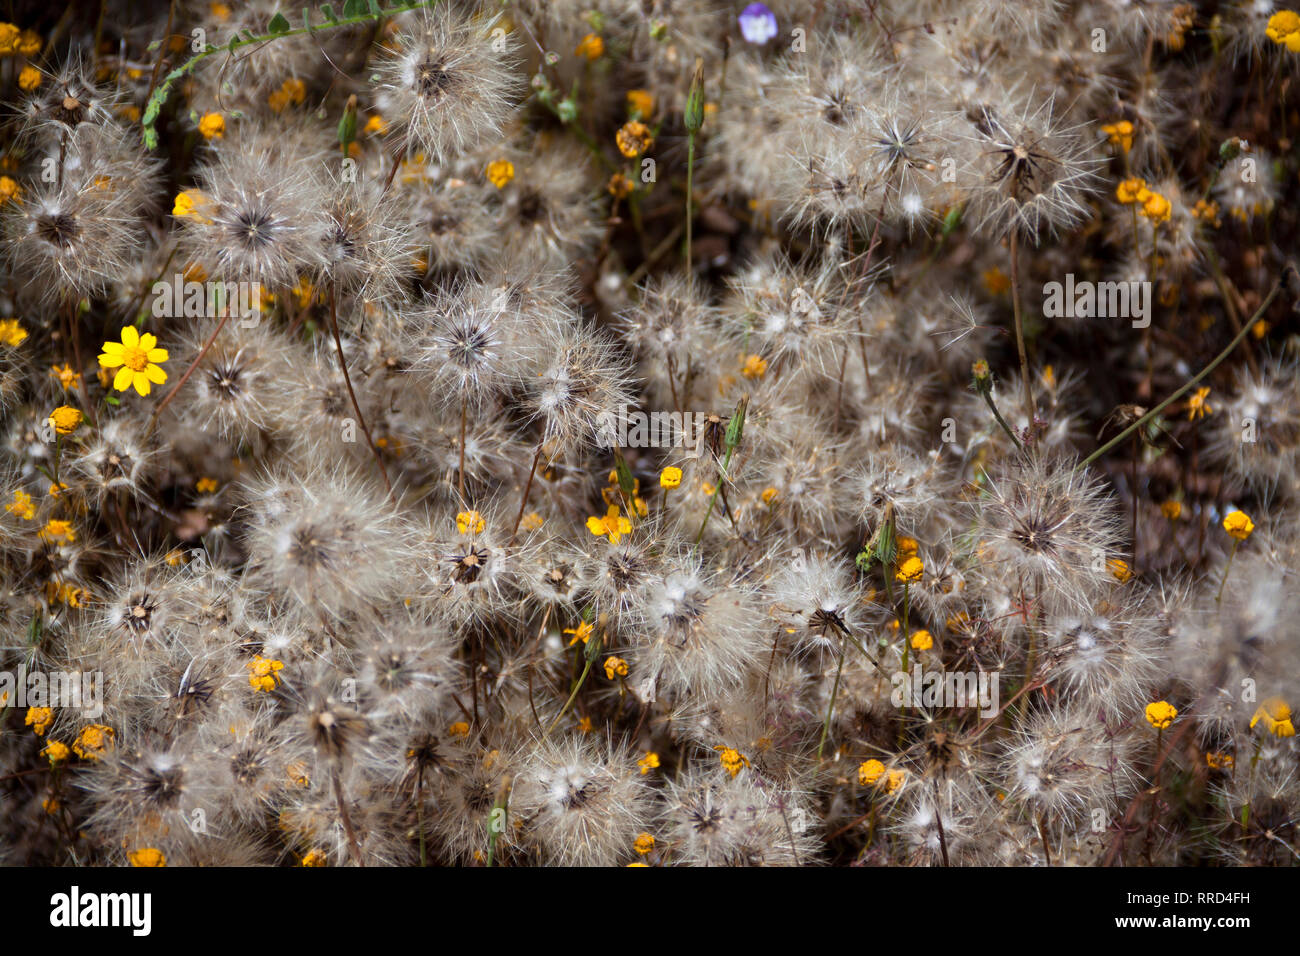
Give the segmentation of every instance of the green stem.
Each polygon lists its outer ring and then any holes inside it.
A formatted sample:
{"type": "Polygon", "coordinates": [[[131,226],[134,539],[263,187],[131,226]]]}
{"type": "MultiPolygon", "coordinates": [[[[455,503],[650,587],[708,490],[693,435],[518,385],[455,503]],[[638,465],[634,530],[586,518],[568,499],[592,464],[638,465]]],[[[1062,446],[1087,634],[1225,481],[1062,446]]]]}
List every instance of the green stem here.
{"type": "Polygon", "coordinates": [[[1148,412],[1104,445],[1097,449],[1080,463],[1080,467],[1090,464],[1127,438],[1154,418],[1167,407],[1182,396],[1219,366],[1237,347],[1253,326],[1273,302],[1281,290],[1281,280],[1278,280],[1256,312],[1224,350],[1200,372],[1152,410],[1148,412]]]}
{"type": "Polygon", "coordinates": [[[820,762],[822,756],[824,745],[826,741],[842,676],[842,672],[846,655],[846,638],[842,637],[835,679],[817,751],[817,757],[820,762]]]}

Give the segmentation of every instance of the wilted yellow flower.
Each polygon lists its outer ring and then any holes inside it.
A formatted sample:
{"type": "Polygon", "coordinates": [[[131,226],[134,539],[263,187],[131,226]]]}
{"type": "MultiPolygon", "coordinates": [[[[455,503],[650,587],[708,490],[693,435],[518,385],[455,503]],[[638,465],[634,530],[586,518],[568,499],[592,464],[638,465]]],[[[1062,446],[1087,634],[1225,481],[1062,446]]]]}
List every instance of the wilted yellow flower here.
{"type": "Polygon", "coordinates": [[[1163,730],[1169,727],[1177,716],[1177,709],[1167,702],[1162,700],[1148,704],[1145,709],[1145,717],[1153,727],[1163,730]]]}
{"type": "Polygon", "coordinates": [[[64,391],[68,391],[79,385],[81,377],[79,373],[74,370],[66,363],[61,366],[55,366],[51,367],[51,373],[59,382],[64,391]]]}
{"type": "Polygon", "coordinates": [[[922,629],[914,632],[910,640],[911,647],[916,650],[930,650],[933,646],[933,638],[930,632],[922,629]]]}
{"type": "Polygon", "coordinates": [[[876,783],[886,771],[885,765],[880,761],[876,759],[870,759],[860,764],[858,770],[858,779],[861,784],[866,785],[871,785],[876,783]]]}
{"type": "Polygon", "coordinates": [[[626,123],[617,131],[615,137],[618,148],[625,157],[632,158],[644,153],[652,147],[654,142],[653,135],[647,125],[641,122],[633,120],[626,123]]]}
{"type": "Polygon", "coordinates": [[[885,786],[886,792],[892,794],[898,790],[902,785],[906,776],[906,771],[901,769],[895,769],[888,772],[887,780],[885,786]]]}
{"type": "Polygon", "coordinates": [[[42,79],[41,71],[30,65],[23,67],[18,76],[18,84],[21,89],[27,92],[31,92],[40,86],[42,79]]]}
{"type": "Polygon", "coordinates": [[[469,733],[470,729],[468,722],[462,721],[457,721],[450,725],[447,732],[454,737],[467,737],[469,733]]]}
{"type": "Polygon", "coordinates": [[[43,736],[52,724],[53,720],[53,710],[48,707],[29,707],[25,716],[25,726],[30,726],[38,736],[43,736]]]}
{"type": "Polygon", "coordinates": [[[1181,503],[1175,500],[1167,500],[1161,504],[1161,511],[1164,517],[1172,521],[1180,518],[1182,510],[1181,503]]]}
{"type": "Polygon", "coordinates": [[[16,180],[8,176],[0,176],[0,205],[4,204],[20,195],[21,189],[16,180]]]}
{"type": "Polygon", "coordinates": [[[515,170],[512,162],[506,159],[498,159],[489,163],[486,170],[486,175],[489,181],[498,189],[502,189],[515,178],[515,170]]]}
{"type": "Polygon", "coordinates": [[[1223,527],[1230,536],[1239,541],[1245,541],[1254,530],[1254,524],[1250,517],[1240,510],[1234,510],[1223,519],[1223,527]]]}
{"type": "Polygon", "coordinates": [[[680,484],[682,479],[683,473],[680,468],[673,466],[668,466],[663,469],[660,475],[660,486],[667,489],[677,488],[680,484]]]}
{"type": "Polygon", "coordinates": [[[72,433],[81,423],[84,417],[80,410],[71,406],[59,406],[49,415],[48,422],[58,435],[67,435],[72,433]]]}
{"type": "Polygon", "coordinates": [[[280,682],[279,672],[285,667],[282,661],[266,658],[259,654],[245,664],[249,672],[249,684],[254,690],[268,693],[274,690],[280,682]]]}
{"type": "Polygon", "coordinates": [[[633,183],[627,176],[620,172],[612,174],[607,187],[607,191],[618,200],[624,198],[632,192],[633,188],[633,183]]]}
{"type": "Polygon", "coordinates": [[[1205,401],[1210,392],[1210,387],[1199,387],[1187,401],[1188,419],[1189,421],[1204,417],[1214,410],[1205,401]]]}
{"type": "Polygon", "coordinates": [[[82,728],[72,746],[73,752],[82,759],[98,760],[106,750],[112,748],[115,732],[111,727],[100,724],[91,724],[82,728]]]}
{"type": "Polygon", "coordinates": [[[911,556],[906,559],[898,569],[896,573],[896,580],[905,583],[914,583],[922,579],[924,568],[924,564],[917,556],[911,556]]]}
{"type": "Polygon", "coordinates": [[[477,510],[459,512],[456,517],[456,524],[459,534],[481,534],[485,527],[485,520],[477,510]]]}
{"type": "Polygon", "coordinates": [[[652,770],[660,767],[660,760],[659,756],[656,752],[650,751],[644,757],[637,761],[642,776],[647,774],[652,770]]]}
{"type": "Polygon", "coordinates": [[[210,477],[205,477],[200,478],[196,483],[196,490],[201,494],[207,494],[216,492],[219,486],[217,481],[210,477]]]}
{"type": "Polygon", "coordinates": [[[750,765],[748,759],[736,749],[719,745],[712,748],[719,753],[719,758],[724,770],[734,779],[742,769],[750,765]]]}
{"type": "Polygon", "coordinates": [[[613,680],[617,677],[626,677],[628,673],[628,663],[622,658],[612,655],[607,657],[604,663],[604,669],[608,680],[613,680]]]}
{"type": "Polygon", "coordinates": [[[39,530],[38,535],[42,540],[60,543],[66,543],[70,544],[76,541],[76,531],[71,522],[61,519],[51,519],[39,530]]]}
{"type": "Polygon", "coordinates": [[[649,832],[642,832],[636,838],[633,845],[635,850],[638,854],[643,856],[652,852],[655,846],[655,838],[649,832]]]}
{"type": "Polygon", "coordinates": [[[69,758],[70,752],[70,748],[65,744],[59,741],[50,740],[44,748],[40,751],[40,755],[46,757],[53,767],[64,762],[69,758]]]}
{"type": "Polygon", "coordinates": [[[1116,197],[1121,204],[1144,203],[1151,194],[1144,180],[1135,177],[1123,180],[1118,186],[1116,192],[1116,197]]]}
{"type": "Polygon", "coordinates": [[[1295,735],[1292,712],[1284,700],[1279,697],[1271,697],[1262,702],[1249,723],[1252,730],[1259,721],[1263,720],[1268,731],[1278,737],[1290,737],[1295,735]]]}
{"type": "Polygon", "coordinates": [[[1232,768],[1235,762],[1233,755],[1225,753],[1205,753],[1207,765],[1210,769],[1220,770],[1224,770],[1232,768]]]}
{"type": "Polygon", "coordinates": [[[1168,199],[1158,193],[1150,192],[1142,202],[1142,214],[1153,222],[1153,226],[1170,220],[1172,207],[1168,199]]]}

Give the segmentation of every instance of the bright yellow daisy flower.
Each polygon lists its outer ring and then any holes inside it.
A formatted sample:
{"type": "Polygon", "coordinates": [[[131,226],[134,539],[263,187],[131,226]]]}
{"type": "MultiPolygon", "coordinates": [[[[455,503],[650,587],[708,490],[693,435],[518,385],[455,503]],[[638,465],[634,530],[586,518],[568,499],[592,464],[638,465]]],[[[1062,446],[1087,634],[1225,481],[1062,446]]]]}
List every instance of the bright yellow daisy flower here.
{"type": "Polygon", "coordinates": [[[102,354],[98,356],[99,364],[106,369],[118,368],[112,383],[114,390],[124,391],[133,386],[141,396],[147,396],[151,390],[151,384],[162,384],[167,381],[167,374],[159,365],[169,359],[168,351],[157,347],[157,338],[151,333],[140,334],[135,327],[127,325],[121,329],[121,342],[104,342],[102,354]]]}

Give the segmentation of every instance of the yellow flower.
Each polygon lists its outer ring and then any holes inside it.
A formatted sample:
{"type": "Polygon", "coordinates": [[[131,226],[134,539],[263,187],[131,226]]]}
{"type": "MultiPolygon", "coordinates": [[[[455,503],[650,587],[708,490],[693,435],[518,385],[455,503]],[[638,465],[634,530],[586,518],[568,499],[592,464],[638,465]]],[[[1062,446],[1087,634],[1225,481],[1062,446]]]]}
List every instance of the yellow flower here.
{"type": "Polygon", "coordinates": [[[20,31],[14,24],[8,23],[0,23],[0,55],[8,55],[16,52],[20,35],[20,31]]]}
{"type": "Polygon", "coordinates": [[[1265,32],[1267,37],[1277,44],[1286,46],[1289,51],[1300,53],[1300,14],[1291,10],[1282,10],[1275,13],[1270,17],[1265,32]]]}
{"type": "Polygon", "coordinates": [[[902,785],[906,776],[906,771],[901,769],[889,770],[885,787],[887,793],[892,794],[898,790],[902,785]]]}
{"type": "Polygon", "coordinates": [[[1106,124],[1101,127],[1102,131],[1107,134],[1109,143],[1120,147],[1123,153],[1127,153],[1132,149],[1134,134],[1133,124],[1129,121],[1123,120],[1113,124],[1106,124]]]}
{"type": "Polygon", "coordinates": [[[469,733],[470,729],[468,722],[462,721],[457,721],[449,726],[448,733],[454,737],[467,737],[469,733]]]}
{"type": "Polygon", "coordinates": [[[1217,227],[1221,225],[1219,214],[1220,208],[1217,202],[1198,199],[1193,208],[1192,213],[1195,218],[1202,220],[1211,225],[1217,227]]]}
{"type": "Polygon", "coordinates": [[[25,726],[30,726],[38,736],[43,736],[52,724],[53,720],[53,709],[46,707],[29,707],[25,717],[25,726]]]}
{"type": "Polygon", "coordinates": [[[327,858],[324,852],[314,849],[303,856],[300,863],[301,867],[319,868],[327,866],[327,858]]]}
{"type": "Polygon", "coordinates": [[[72,433],[81,423],[84,417],[79,409],[69,406],[59,406],[49,415],[48,422],[58,435],[67,435],[72,433]]]}
{"type": "Polygon", "coordinates": [[[914,583],[922,579],[924,568],[924,564],[917,556],[911,556],[906,559],[896,572],[896,580],[905,583],[914,583]]]}
{"type": "Polygon", "coordinates": [[[591,63],[604,54],[604,43],[601,37],[592,33],[588,33],[581,40],[575,50],[575,55],[583,57],[591,63]]]}
{"type": "Polygon", "coordinates": [[[73,751],[78,757],[83,759],[98,760],[106,750],[112,748],[115,731],[110,727],[100,724],[91,724],[82,728],[72,746],[73,751]]]}
{"type": "Polygon", "coordinates": [[[378,133],[383,134],[387,129],[387,124],[381,115],[375,114],[370,117],[363,128],[363,133],[367,135],[378,133]]]}
{"type": "Polygon", "coordinates": [[[1295,731],[1292,716],[1292,711],[1281,697],[1271,697],[1261,703],[1251,720],[1249,725],[1252,730],[1261,719],[1265,722],[1265,726],[1268,731],[1279,738],[1295,736],[1295,731]]]}
{"type": "Polygon", "coordinates": [[[573,629],[564,629],[563,633],[574,635],[567,645],[571,647],[580,641],[585,645],[588,643],[590,637],[594,631],[594,627],[590,622],[584,621],[580,621],[577,628],[573,629]]]}
{"type": "Polygon", "coordinates": [[[981,281],[990,295],[999,295],[1007,291],[1011,286],[1010,278],[999,268],[995,266],[981,273],[981,281]]]}
{"type": "Polygon", "coordinates": [[[300,79],[290,78],[283,82],[280,89],[270,94],[268,98],[268,104],[273,111],[278,113],[283,111],[290,104],[300,104],[304,101],[306,93],[305,84],[300,79]]]}
{"type": "Polygon", "coordinates": [[[222,114],[213,112],[204,115],[199,122],[198,127],[199,133],[207,140],[224,138],[225,122],[222,114]]]}
{"type": "Polygon", "coordinates": [[[761,492],[760,497],[764,504],[770,507],[779,495],[778,490],[774,487],[767,487],[761,492]]]}
{"type": "Polygon", "coordinates": [[[644,757],[637,761],[642,776],[646,775],[652,770],[660,767],[660,760],[659,756],[656,752],[650,751],[644,757]]]}
{"type": "Polygon", "coordinates": [[[880,779],[885,772],[886,768],[882,762],[876,759],[870,759],[860,764],[858,771],[858,780],[863,785],[873,785],[880,779]]]}
{"type": "Polygon", "coordinates": [[[46,588],[47,600],[52,604],[59,600],[70,607],[78,608],[83,606],[82,599],[85,593],[83,589],[65,582],[46,581],[46,588]]]}
{"type": "Polygon", "coordinates": [[[605,516],[589,516],[586,525],[591,534],[598,536],[607,536],[610,544],[618,544],[622,535],[630,533],[632,527],[629,519],[620,516],[620,508],[616,505],[610,505],[605,516]]]}
{"type": "Polygon", "coordinates": [[[593,731],[593,723],[590,716],[584,716],[579,719],[578,726],[578,731],[585,734],[593,731]]]}
{"type": "Polygon", "coordinates": [[[682,479],[683,473],[680,468],[673,466],[668,466],[663,469],[660,475],[660,486],[667,489],[677,488],[680,484],[682,479]]]}
{"type": "Polygon", "coordinates": [[[167,374],[159,365],[169,359],[168,351],[157,347],[157,338],[151,333],[140,334],[134,326],[128,325],[121,329],[121,342],[106,342],[103,346],[103,352],[98,356],[99,364],[106,369],[118,368],[112,384],[117,391],[124,391],[133,386],[140,395],[146,396],[150,393],[152,384],[161,384],[167,381],[167,374]]]}
{"type": "Polygon", "coordinates": [[[23,520],[32,520],[35,515],[35,508],[30,494],[20,489],[15,489],[13,493],[13,499],[10,503],[5,505],[5,510],[17,516],[23,520]]]}
{"type": "Polygon", "coordinates": [[[16,48],[18,53],[23,56],[29,58],[34,57],[41,52],[43,42],[39,34],[35,30],[28,29],[22,31],[19,41],[16,48]]]}
{"type": "Polygon", "coordinates": [[[1235,510],[1226,516],[1223,521],[1223,527],[1230,536],[1239,541],[1245,541],[1254,530],[1254,523],[1243,511],[1235,510]]]}
{"type": "Polygon", "coordinates": [[[279,671],[283,670],[284,666],[283,662],[275,659],[266,658],[259,654],[245,664],[249,672],[249,684],[254,690],[268,693],[274,690],[280,682],[279,671]]]}
{"type": "Polygon", "coordinates": [[[17,182],[9,176],[0,176],[0,205],[4,204],[20,195],[22,191],[17,182]]]}
{"type": "Polygon", "coordinates": [[[1118,558],[1111,558],[1106,563],[1108,569],[1113,577],[1122,584],[1131,579],[1132,575],[1132,571],[1127,562],[1118,558]]]}
{"type": "Polygon", "coordinates": [[[1167,500],[1161,504],[1161,511],[1164,517],[1171,521],[1180,519],[1182,508],[1181,503],[1175,500],[1167,500]]]}
{"type": "Polygon", "coordinates": [[[13,347],[20,345],[28,337],[28,333],[22,326],[16,318],[0,319],[0,342],[13,347]]]}
{"type": "Polygon", "coordinates": [[[628,665],[626,661],[619,657],[611,655],[607,657],[604,663],[604,669],[608,680],[613,680],[617,677],[626,677],[628,673],[628,665]]]}
{"type": "Polygon", "coordinates": [[[642,118],[649,117],[653,111],[654,105],[654,99],[651,93],[644,89],[633,89],[626,94],[626,100],[628,112],[633,114],[634,118],[642,118]]]}
{"type": "Polygon", "coordinates": [[[131,851],[128,855],[132,867],[165,867],[166,861],[164,853],[156,848],[149,847],[131,851]]]}
{"type": "Polygon", "coordinates": [[[172,215],[179,218],[189,217],[204,225],[211,225],[213,221],[201,212],[212,205],[212,200],[199,189],[187,189],[177,194],[174,200],[172,215]]]}
{"type": "Polygon", "coordinates": [[[544,520],[538,512],[531,512],[524,516],[519,526],[528,531],[537,530],[543,526],[544,520]]]}
{"type": "Polygon", "coordinates": [[[624,198],[632,192],[633,188],[633,183],[625,174],[616,172],[611,177],[607,186],[607,191],[618,200],[624,198]]]}
{"type": "Polygon", "coordinates": [[[654,142],[653,135],[647,125],[641,122],[633,120],[626,123],[616,132],[615,139],[620,152],[627,158],[632,158],[647,151],[652,147],[654,142]]]}
{"type": "Polygon", "coordinates": [[[1205,400],[1210,392],[1210,387],[1199,387],[1187,401],[1188,419],[1190,421],[1202,418],[1213,411],[1205,400]]]}
{"type": "Polygon", "coordinates": [[[41,529],[37,536],[46,541],[66,543],[70,544],[76,541],[76,532],[70,521],[59,519],[51,519],[41,529]]]}
{"type": "Polygon", "coordinates": [[[67,363],[61,366],[52,366],[51,373],[59,382],[64,391],[68,391],[79,385],[81,377],[80,373],[73,370],[67,363]]]}
{"type": "Polygon", "coordinates": [[[1225,753],[1205,753],[1207,765],[1210,769],[1219,770],[1224,770],[1232,768],[1235,762],[1233,755],[1225,753]]]}
{"type": "Polygon", "coordinates": [[[752,379],[757,379],[763,377],[767,369],[768,363],[760,356],[756,354],[752,354],[747,357],[744,362],[742,368],[742,375],[747,378],[752,379]]]}
{"type": "Polygon", "coordinates": [[[719,758],[724,770],[734,779],[742,769],[750,765],[748,759],[736,749],[719,745],[712,748],[720,754],[719,758]]]}
{"type": "Polygon", "coordinates": [[[1151,192],[1142,202],[1142,214],[1151,220],[1154,225],[1167,221],[1171,218],[1171,204],[1165,197],[1157,193],[1151,192]]]}
{"type": "Polygon", "coordinates": [[[1145,710],[1146,719],[1154,727],[1161,730],[1168,728],[1173,722],[1179,712],[1170,704],[1163,700],[1148,704],[1145,710]]]}
{"type": "Polygon", "coordinates": [[[1142,178],[1129,178],[1119,184],[1116,191],[1116,197],[1120,203],[1126,205],[1138,202],[1144,202],[1151,194],[1142,178]]]}
{"type": "Polygon", "coordinates": [[[42,78],[40,71],[34,67],[28,65],[23,67],[18,76],[18,84],[21,89],[27,92],[33,91],[40,86],[42,78]]]}
{"type": "Polygon", "coordinates": [[[502,189],[514,179],[515,171],[513,163],[506,159],[497,159],[488,164],[486,171],[487,178],[496,188],[502,189]]]}
{"type": "Polygon", "coordinates": [[[66,762],[70,754],[70,748],[62,742],[51,740],[47,744],[40,752],[40,756],[46,756],[52,766],[66,762]]]}
{"type": "Polygon", "coordinates": [[[636,838],[633,845],[636,852],[640,855],[644,856],[652,852],[655,846],[655,838],[649,832],[642,832],[636,838]]]}
{"type": "Polygon", "coordinates": [[[930,632],[926,630],[919,630],[914,632],[910,640],[911,647],[916,650],[930,650],[933,646],[933,638],[930,632]]]}
{"type": "Polygon", "coordinates": [[[460,534],[481,534],[485,527],[485,520],[477,510],[459,512],[456,517],[456,526],[460,534]]]}
{"type": "Polygon", "coordinates": [[[206,494],[216,492],[219,486],[217,481],[210,477],[205,477],[200,478],[196,483],[196,490],[201,494],[206,494]]]}

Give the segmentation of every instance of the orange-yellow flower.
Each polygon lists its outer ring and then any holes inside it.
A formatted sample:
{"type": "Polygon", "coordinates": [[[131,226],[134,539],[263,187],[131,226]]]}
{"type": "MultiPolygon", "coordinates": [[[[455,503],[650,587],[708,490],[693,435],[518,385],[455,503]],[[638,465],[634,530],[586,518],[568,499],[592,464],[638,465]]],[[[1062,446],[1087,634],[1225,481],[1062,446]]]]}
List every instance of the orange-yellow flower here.
{"type": "Polygon", "coordinates": [[[134,326],[128,325],[121,329],[121,342],[104,342],[102,353],[98,356],[99,364],[106,369],[119,368],[111,384],[116,391],[124,391],[133,386],[140,395],[147,397],[153,384],[161,384],[167,381],[167,374],[159,365],[169,359],[168,351],[157,347],[157,338],[151,333],[140,334],[134,326]]]}

